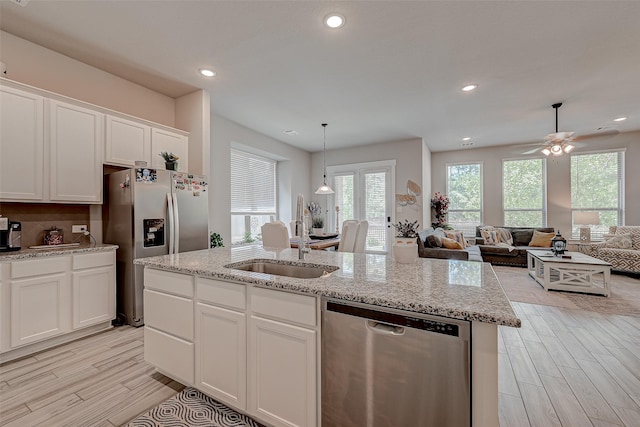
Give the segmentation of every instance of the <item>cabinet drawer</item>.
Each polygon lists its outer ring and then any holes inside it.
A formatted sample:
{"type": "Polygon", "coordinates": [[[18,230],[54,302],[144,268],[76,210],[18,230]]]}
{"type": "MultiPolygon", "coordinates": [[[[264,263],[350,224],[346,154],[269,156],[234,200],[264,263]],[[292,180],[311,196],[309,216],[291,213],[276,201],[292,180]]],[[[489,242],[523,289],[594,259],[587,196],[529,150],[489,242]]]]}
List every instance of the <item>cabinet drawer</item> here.
{"type": "Polygon", "coordinates": [[[194,381],[194,344],[171,336],[146,325],[144,328],[144,355],[145,361],[156,367],[173,378],[186,385],[192,385],[194,381]]]}
{"type": "Polygon", "coordinates": [[[253,287],[251,294],[251,310],[255,313],[265,315],[269,317],[286,320],[313,327],[316,327],[316,297],[289,293],[280,291],[253,287]]]}
{"type": "Polygon", "coordinates": [[[202,278],[197,278],[197,292],[198,300],[222,306],[244,310],[246,307],[246,286],[234,283],[202,278]]]}
{"type": "Polygon", "coordinates": [[[113,265],[115,258],[115,251],[106,251],[108,252],[93,253],[89,254],[73,255],[73,268],[74,270],[107,266],[113,265]]]}
{"type": "Polygon", "coordinates": [[[158,292],[148,289],[144,289],[144,302],[145,324],[189,341],[193,341],[193,323],[194,313],[192,300],[158,292]]]}
{"type": "Polygon", "coordinates": [[[145,268],[144,273],[144,288],[156,290],[182,296],[189,298],[193,298],[194,292],[193,276],[154,269],[149,268],[145,268]]]}
{"type": "Polygon", "coordinates": [[[31,260],[11,262],[11,278],[19,278],[64,272],[69,268],[70,257],[66,256],[67,257],[58,257],[42,258],[31,260]]]}

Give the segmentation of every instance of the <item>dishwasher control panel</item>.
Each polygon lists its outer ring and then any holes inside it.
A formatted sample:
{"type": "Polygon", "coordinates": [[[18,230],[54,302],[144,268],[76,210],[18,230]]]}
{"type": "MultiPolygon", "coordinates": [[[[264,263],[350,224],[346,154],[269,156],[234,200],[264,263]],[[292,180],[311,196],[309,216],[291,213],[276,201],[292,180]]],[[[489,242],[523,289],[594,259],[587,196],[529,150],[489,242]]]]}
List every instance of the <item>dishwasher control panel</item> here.
{"type": "Polygon", "coordinates": [[[326,310],[377,321],[383,323],[398,326],[408,327],[436,333],[458,337],[459,335],[459,326],[456,324],[436,321],[429,319],[409,316],[383,311],[379,311],[357,306],[347,305],[328,301],[326,305],[326,310]]]}

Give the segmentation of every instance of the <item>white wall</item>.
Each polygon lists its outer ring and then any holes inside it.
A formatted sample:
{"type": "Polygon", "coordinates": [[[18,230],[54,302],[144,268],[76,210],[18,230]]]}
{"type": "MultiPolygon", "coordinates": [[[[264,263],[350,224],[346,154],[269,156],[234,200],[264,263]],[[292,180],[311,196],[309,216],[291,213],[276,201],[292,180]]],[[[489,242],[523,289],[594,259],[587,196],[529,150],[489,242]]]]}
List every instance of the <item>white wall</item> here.
{"type": "Polygon", "coordinates": [[[189,139],[188,150],[189,172],[196,174],[203,174],[210,177],[210,130],[211,126],[210,119],[211,115],[210,110],[210,96],[208,92],[203,90],[199,90],[181,97],[176,100],[176,123],[175,127],[190,132],[189,139]]]}
{"type": "MultiPolygon", "coordinates": [[[[406,184],[409,179],[423,186],[423,196],[416,204],[402,207],[394,203],[395,209],[395,221],[407,219],[411,221],[418,220],[421,229],[424,225],[423,212],[423,206],[430,207],[429,194],[430,189],[424,187],[423,173],[429,175],[429,169],[423,172],[423,156],[429,156],[428,150],[421,139],[412,139],[408,140],[397,141],[340,149],[327,149],[326,154],[326,167],[332,166],[388,160],[396,160],[395,194],[407,194],[406,184]]],[[[312,154],[311,183],[314,191],[322,182],[323,173],[322,156],[322,151],[312,154]]],[[[314,194],[313,199],[325,208],[326,201],[323,196],[318,196],[314,194]]]]}
{"type": "Polygon", "coordinates": [[[295,204],[298,193],[302,193],[305,197],[305,204],[309,200],[310,188],[310,153],[281,142],[235,123],[220,116],[213,114],[211,118],[211,174],[210,185],[211,193],[209,197],[210,205],[210,231],[220,233],[226,245],[231,243],[230,198],[230,150],[232,144],[241,144],[258,154],[278,160],[277,174],[278,178],[278,218],[288,224],[294,214],[295,204]]]}
{"type": "MultiPolygon", "coordinates": [[[[431,169],[432,191],[446,192],[446,164],[460,162],[483,162],[483,209],[484,224],[502,225],[502,159],[541,157],[539,153],[524,155],[521,154],[532,147],[512,146],[505,146],[431,153],[431,169]]],[[[629,132],[616,135],[590,138],[573,151],[577,153],[615,149],[625,149],[625,181],[626,225],[640,225],[640,163],[640,132],[629,132]]],[[[570,236],[571,226],[570,156],[550,157],[547,161],[547,188],[548,212],[547,225],[559,229],[564,236],[570,236]]]]}
{"type": "Polygon", "coordinates": [[[0,58],[7,66],[7,77],[13,80],[124,113],[169,126],[175,127],[175,100],[171,98],[96,68],[3,31],[0,31],[0,58]]]}

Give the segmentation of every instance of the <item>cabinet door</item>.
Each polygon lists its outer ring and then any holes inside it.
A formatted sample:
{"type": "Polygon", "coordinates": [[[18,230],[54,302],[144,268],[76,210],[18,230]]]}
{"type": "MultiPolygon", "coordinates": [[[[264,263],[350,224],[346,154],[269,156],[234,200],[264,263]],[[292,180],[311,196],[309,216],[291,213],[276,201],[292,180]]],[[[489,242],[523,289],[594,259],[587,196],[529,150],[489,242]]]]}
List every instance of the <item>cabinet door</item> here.
{"type": "Polygon", "coordinates": [[[70,316],[71,310],[70,303],[69,275],[65,273],[48,275],[11,281],[11,346],[15,347],[34,342],[65,333],[70,330],[70,316]]]}
{"type": "Polygon", "coordinates": [[[63,201],[93,203],[102,203],[102,154],[104,138],[102,127],[103,114],[97,112],[62,102],[50,100],[50,130],[49,134],[50,146],[50,201],[63,201]]]}
{"type": "Polygon", "coordinates": [[[76,271],[72,272],[72,281],[73,329],[81,328],[102,322],[111,320],[115,318],[115,281],[114,266],[76,271]]]}
{"type": "Polygon", "coordinates": [[[244,313],[199,303],[196,308],[196,387],[202,390],[213,397],[236,408],[244,411],[246,407],[246,317],[244,313]]]}
{"type": "Polygon", "coordinates": [[[192,386],[194,381],[194,344],[158,330],[148,325],[144,326],[144,358],[146,362],[154,366],[167,375],[185,385],[192,386]]]}
{"type": "Polygon", "coordinates": [[[148,165],[151,165],[151,142],[150,127],[143,124],[117,117],[107,115],[106,120],[105,163],[123,166],[134,167],[136,160],[146,161],[148,165]]]}
{"type": "Polygon", "coordinates": [[[43,131],[44,127],[43,114],[44,101],[42,97],[8,87],[0,87],[0,199],[33,200],[43,200],[43,160],[44,146],[43,131]]]}
{"type": "Polygon", "coordinates": [[[152,130],[151,149],[152,166],[157,169],[165,169],[165,163],[163,158],[158,155],[162,152],[171,152],[179,157],[178,164],[178,171],[188,171],[188,137],[179,134],[164,130],[153,128],[152,130]]]}
{"type": "Polygon", "coordinates": [[[257,417],[275,426],[315,426],[317,418],[316,405],[317,374],[316,369],[316,331],[258,317],[252,316],[250,320],[248,352],[248,413],[257,417]]]}

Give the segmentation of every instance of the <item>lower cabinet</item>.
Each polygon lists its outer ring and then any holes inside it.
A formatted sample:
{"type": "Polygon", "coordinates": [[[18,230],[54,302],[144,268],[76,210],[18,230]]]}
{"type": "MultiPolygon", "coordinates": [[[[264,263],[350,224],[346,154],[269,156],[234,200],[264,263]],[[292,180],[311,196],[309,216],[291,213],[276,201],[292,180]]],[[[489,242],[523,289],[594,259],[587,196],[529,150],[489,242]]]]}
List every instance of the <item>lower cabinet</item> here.
{"type": "Polygon", "coordinates": [[[248,370],[249,398],[248,403],[248,412],[275,426],[316,426],[316,395],[317,380],[316,351],[316,331],[260,317],[252,316],[249,323],[248,370]]]}
{"type": "Polygon", "coordinates": [[[196,387],[215,398],[242,411],[246,410],[246,317],[245,313],[205,304],[197,303],[196,308],[196,387]]]}
{"type": "Polygon", "coordinates": [[[145,273],[145,360],[166,374],[187,385],[192,385],[208,395],[273,427],[315,427],[318,423],[318,366],[317,357],[319,331],[318,320],[318,302],[316,297],[296,294],[242,284],[191,276],[195,281],[195,293],[185,292],[189,276],[147,267],[145,273]],[[188,318],[194,319],[193,326],[194,334],[193,343],[187,336],[188,318]],[[169,311],[174,322],[165,324],[160,315],[169,311]],[[156,288],[149,289],[148,283],[156,288]]]}
{"type": "Polygon", "coordinates": [[[11,281],[11,347],[16,347],[50,338],[70,331],[70,296],[69,287],[70,283],[68,272],[15,280],[11,281]]]}

